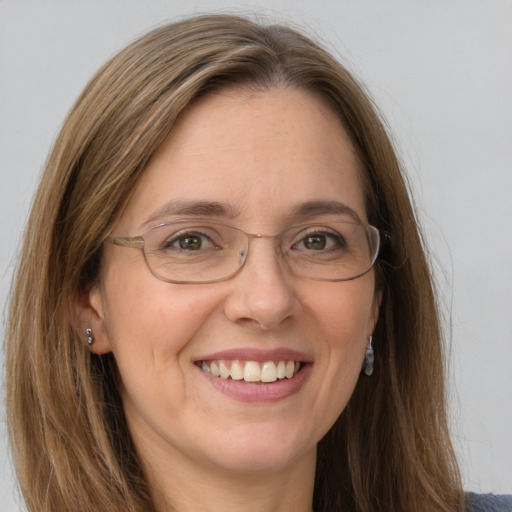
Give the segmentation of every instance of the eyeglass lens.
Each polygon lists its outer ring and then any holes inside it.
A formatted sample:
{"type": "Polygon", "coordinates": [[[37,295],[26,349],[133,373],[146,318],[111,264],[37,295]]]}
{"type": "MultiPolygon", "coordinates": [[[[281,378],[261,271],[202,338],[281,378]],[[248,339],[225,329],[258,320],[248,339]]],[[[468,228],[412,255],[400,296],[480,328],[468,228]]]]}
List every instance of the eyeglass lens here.
{"type": "Polygon", "coordinates": [[[278,244],[280,253],[286,260],[291,272],[296,275],[317,280],[327,280],[331,281],[352,279],[368,271],[372,266],[377,256],[379,243],[379,234],[376,228],[357,223],[337,220],[330,220],[321,224],[303,224],[290,227],[278,235],[272,236],[247,234],[235,227],[215,222],[179,221],[163,224],[148,230],[144,235],[144,251],[147,262],[152,272],[160,279],[176,283],[217,281],[225,279],[236,273],[244,263],[249,249],[250,240],[254,238],[274,238],[278,244]]]}

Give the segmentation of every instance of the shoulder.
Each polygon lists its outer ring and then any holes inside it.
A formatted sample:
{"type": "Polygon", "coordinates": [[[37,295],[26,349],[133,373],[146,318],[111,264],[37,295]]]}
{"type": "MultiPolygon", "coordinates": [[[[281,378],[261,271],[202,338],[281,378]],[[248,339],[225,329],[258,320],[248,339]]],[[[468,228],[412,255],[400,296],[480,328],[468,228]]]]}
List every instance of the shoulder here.
{"type": "Polygon", "coordinates": [[[512,495],[503,495],[485,494],[467,493],[467,512],[512,512],[512,495]]]}

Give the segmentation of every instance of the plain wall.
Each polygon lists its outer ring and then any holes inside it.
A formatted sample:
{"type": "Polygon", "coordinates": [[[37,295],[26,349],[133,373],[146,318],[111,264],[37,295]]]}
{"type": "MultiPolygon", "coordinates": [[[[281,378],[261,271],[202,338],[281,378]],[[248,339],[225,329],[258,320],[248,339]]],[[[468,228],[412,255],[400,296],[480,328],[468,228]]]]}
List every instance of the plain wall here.
{"type": "MultiPolygon", "coordinates": [[[[0,0],[0,304],[5,304],[20,237],[27,216],[33,191],[48,151],[71,104],[97,68],[116,51],[148,29],[178,16],[215,10],[265,13],[278,20],[290,20],[320,36],[367,85],[389,122],[410,177],[425,232],[435,258],[435,266],[442,293],[449,343],[449,379],[451,426],[467,490],[512,493],[512,343],[512,199],[512,2],[504,0],[329,1],[305,0],[242,2],[188,0],[184,9],[183,2],[158,0],[0,0]]],[[[5,427],[5,408],[0,406],[0,512],[21,511],[8,454],[5,427]]]]}

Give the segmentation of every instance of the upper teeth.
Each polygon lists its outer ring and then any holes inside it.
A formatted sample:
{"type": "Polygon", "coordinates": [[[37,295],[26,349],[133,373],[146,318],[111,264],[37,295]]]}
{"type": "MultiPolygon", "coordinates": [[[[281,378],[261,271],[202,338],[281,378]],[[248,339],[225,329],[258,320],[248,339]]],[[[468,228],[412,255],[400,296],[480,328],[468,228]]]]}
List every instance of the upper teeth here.
{"type": "Polygon", "coordinates": [[[274,382],[278,379],[291,378],[297,373],[300,367],[300,362],[291,360],[269,361],[261,363],[254,361],[242,361],[236,360],[232,361],[222,360],[216,360],[212,361],[203,361],[199,364],[204,371],[210,373],[216,377],[220,377],[224,379],[243,380],[247,382],[274,382]]]}

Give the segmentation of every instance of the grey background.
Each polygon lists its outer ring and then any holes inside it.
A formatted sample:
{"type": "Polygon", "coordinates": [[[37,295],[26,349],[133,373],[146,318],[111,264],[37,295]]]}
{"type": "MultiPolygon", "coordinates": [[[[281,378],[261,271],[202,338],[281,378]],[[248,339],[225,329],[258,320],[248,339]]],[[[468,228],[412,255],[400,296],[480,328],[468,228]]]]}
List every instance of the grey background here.
{"type": "MultiPolygon", "coordinates": [[[[407,168],[425,232],[434,257],[434,266],[441,290],[448,338],[450,414],[454,442],[460,459],[466,489],[512,493],[512,345],[509,338],[512,328],[512,94],[512,3],[508,0],[360,0],[289,0],[256,2],[147,0],[0,0],[0,304],[5,304],[18,244],[37,179],[49,148],[69,107],[94,71],[117,50],[148,29],[178,16],[213,10],[255,12],[301,25],[321,38],[365,82],[387,118],[407,168]]],[[[0,512],[21,511],[8,454],[2,391],[0,414],[0,512]]]]}

